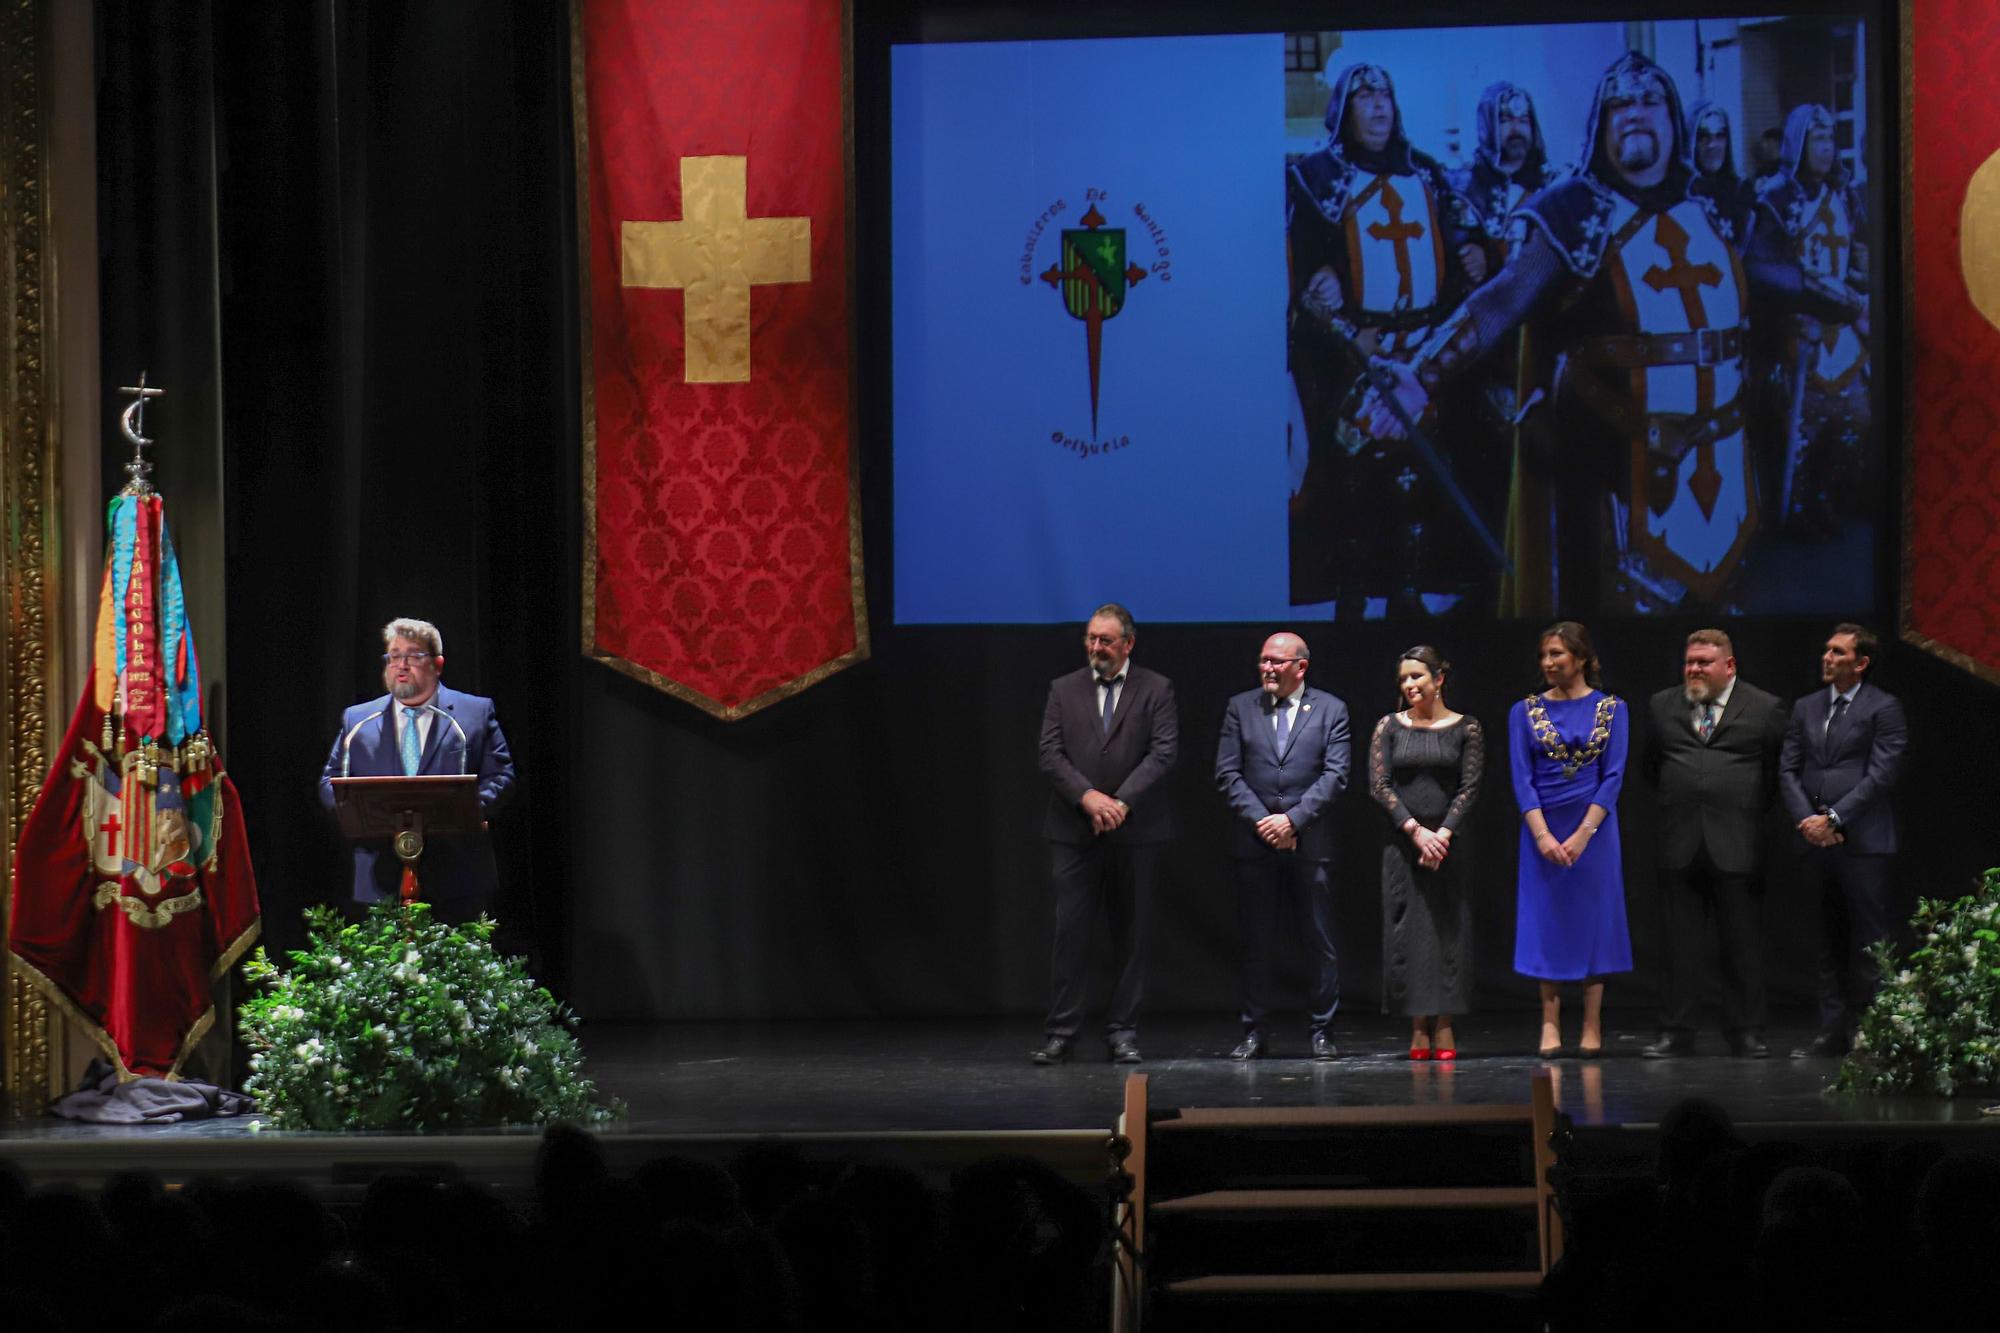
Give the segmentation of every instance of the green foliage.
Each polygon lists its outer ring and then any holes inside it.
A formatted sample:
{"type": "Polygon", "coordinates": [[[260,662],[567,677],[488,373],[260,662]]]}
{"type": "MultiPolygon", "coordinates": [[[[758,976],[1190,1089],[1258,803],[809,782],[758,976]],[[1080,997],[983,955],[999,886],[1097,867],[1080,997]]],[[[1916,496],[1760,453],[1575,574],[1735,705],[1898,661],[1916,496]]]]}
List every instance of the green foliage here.
{"type": "Polygon", "coordinates": [[[241,1025],[253,1053],[246,1087],[273,1128],[325,1130],[444,1130],[486,1125],[602,1122],[615,1112],[597,1104],[597,1088],[584,1075],[573,1015],[527,975],[523,960],[494,953],[490,919],[452,929],[431,921],[427,904],[373,906],[363,921],[347,926],[333,908],[308,911],[309,945],[280,970],[260,947],[245,966],[256,993],[242,1005],[241,1025]]]}
{"type": "Polygon", "coordinates": [[[1844,1062],[1833,1085],[1834,1089],[1882,1093],[1915,1092],[1951,1096],[1960,1088],[2000,1088],[2000,868],[1986,870],[1977,892],[1953,902],[1921,899],[1911,925],[1917,945],[1899,969],[1886,940],[1872,949],[1885,984],[1862,1018],[1852,1052],[1844,1062]]]}

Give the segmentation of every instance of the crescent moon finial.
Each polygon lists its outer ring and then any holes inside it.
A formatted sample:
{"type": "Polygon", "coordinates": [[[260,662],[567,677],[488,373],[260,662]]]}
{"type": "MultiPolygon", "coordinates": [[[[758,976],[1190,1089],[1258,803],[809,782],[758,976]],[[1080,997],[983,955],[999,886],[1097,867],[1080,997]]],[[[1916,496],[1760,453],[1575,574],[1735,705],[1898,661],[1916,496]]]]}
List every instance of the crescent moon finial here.
{"type": "Polygon", "coordinates": [[[144,448],[155,442],[142,434],[145,405],[148,399],[163,396],[165,390],[146,385],[147,373],[143,370],[137,385],[119,388],[120,393],[134,395],[134,400],[121,412],[120,431],[134,446],[134,457],[125,467],[129,480],[120,494],[145,495],[154,492],[148,480],[153,466],[144,455],[144,448]]]}

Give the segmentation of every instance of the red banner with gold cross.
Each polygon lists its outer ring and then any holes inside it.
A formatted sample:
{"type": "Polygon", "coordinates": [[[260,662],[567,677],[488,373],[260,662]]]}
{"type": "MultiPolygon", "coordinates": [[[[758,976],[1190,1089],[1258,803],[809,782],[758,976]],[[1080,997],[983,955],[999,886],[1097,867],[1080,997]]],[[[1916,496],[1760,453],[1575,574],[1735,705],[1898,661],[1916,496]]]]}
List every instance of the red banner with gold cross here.
{"type": "Polygon", "coordinates": [[[2000,16],[1988,0],[1927,0],[1904,8],[1907,115],[1903,158],[1908,375],[1902,628],[1906,639],[1986,677],[2000,682],[2000,435],[2000,16]]]}
{"type": "Polygon", "coordinates": [[[573,0],[573,66],[584,299],[584,653],[729,720],[791,695],[868,654],[853,440],[847,100],[848,20],[841,0],[573,0]]]}

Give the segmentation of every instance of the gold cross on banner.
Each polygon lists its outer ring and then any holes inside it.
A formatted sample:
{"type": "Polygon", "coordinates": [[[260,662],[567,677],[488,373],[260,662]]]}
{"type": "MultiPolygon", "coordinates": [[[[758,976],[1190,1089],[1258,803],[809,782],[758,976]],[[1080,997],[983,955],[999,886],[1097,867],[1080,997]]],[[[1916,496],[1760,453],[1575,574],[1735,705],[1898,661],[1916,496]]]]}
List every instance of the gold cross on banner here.
{"type": "Polygon", "coordinates": [[[747,218],[747,158],[740,156],[682,157],[680,162],[682,221],[626,221],[621,224],[622,286],[644,288],[677,288],[685,291],[685,380],[691,383],[738,383],[750,380],[752,285],[810,282],[810,218],[747,218]]]}

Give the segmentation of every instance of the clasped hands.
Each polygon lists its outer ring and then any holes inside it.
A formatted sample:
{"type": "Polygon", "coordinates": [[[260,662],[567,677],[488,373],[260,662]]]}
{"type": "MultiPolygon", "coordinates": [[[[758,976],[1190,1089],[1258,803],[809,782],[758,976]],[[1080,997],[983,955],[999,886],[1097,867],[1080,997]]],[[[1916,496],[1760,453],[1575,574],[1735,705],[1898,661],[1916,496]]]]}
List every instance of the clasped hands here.
{"type": "Polygon", "coordinates": [[[1833,847],[1844,841],[1844,835],[1833,823],[1828,814],[1820,813],[1805,818],[1797,826],[1797,830],[1810,846],[1823,848],[1833,847]]]}
{"type": "Polygon", "coordinates": [[[1407,831],[1418,853],[1418,866],[1423,869],[1437,869],[1450,851],[1450,835],[1442,830],[1432,830],[1412,821],[1414,826],[1407,831]]]}
{"type": "Polygon", "coordinates": [[[1297,830],[1286,813],[1269,814],[1256,822],[1255,829],[1259,837],[1274,850],[1286,851],[1295,850],[1297,846],[1297,830]]]}
{"type": "Polygon", "coordinates": [[[1552,833],[1545,831],[1535,836],[1536,851],[1545,859],[1562,867],[1572,867],[1582,856],[1594,831],[1587,825],[1580,825],[1567,839],[1557,840],[1552,833]]]}
{"type": "Polygon", "coordinates": [[[1095,790],[1085,792],[1080,803],[1082,809],[1090,819],[1095,834],[1100,835],[1110,832],[1121,826],[1129,812],[1128,807],[1117,799],[1095,790]]]}

